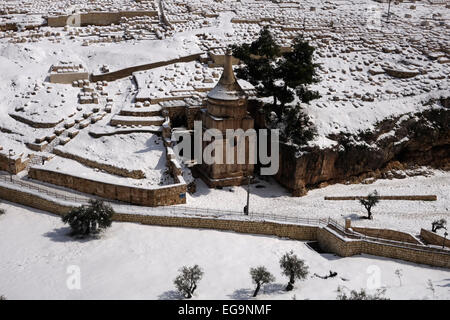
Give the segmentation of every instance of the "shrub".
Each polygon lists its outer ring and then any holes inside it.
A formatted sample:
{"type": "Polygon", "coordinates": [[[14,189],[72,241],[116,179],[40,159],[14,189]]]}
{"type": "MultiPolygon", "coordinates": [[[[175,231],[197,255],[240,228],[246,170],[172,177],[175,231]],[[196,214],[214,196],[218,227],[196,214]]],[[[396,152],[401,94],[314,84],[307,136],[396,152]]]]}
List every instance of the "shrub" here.
{"type": "Polygon", "coordinates": [[[84,237],[97,234],[101,231],[111,226],[112,222],[112,218],[114,211],[109,205],[105,204],[100,200],[90,200],[88,206],[84,205],[73,209],[61,218],[63,222],[69,224],[72,230],[71,235],[75,236],[84,237]]]}
{"type": "Polygon", "coordinates": [[[367,292],[363,289],[362,288],[359,292],[355,290],[352,290],[348,296],[341,288],[341,287],[338,287],[337,292],[338,292],[337,299],[340,300],[389,300],[389,298],[385,298],[384,295],[386,291],[385,287],[382,289],[378,289],[375,294],[371,295],[366,293],[367,292]]]}
{"type": "Polygon", "coordinates": [[[184,266],[179,270],[181,274],[176,277],[174,283],[178,291],[183,294],[185,298],[190,299],[193,295],[198,283],[201,279],[204,273],[198,265],[194,265],[193,267],[188,267],[184,266]]]}

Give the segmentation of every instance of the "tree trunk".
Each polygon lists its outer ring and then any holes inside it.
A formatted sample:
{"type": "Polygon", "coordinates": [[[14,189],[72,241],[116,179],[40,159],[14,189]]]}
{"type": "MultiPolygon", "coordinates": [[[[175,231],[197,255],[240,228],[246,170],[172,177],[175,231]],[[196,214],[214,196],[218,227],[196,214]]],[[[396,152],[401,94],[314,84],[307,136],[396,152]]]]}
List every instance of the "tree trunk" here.
{"type": "Polygon", "coordinates": [[[293,284],[290,282],[289,282],[286,288],[286,291],[290,291],[293,290],[293,284]]]}
{"type": "Polygon", "coordinates": [[[254,292],[253,297],[256,297],[260,289],[261,285],[259,284],[257,284],[257,286],[254,292]]]}
{"type": "Polygon", "coordinates": [[[286,291],[290,291],[292,290],[294,286],[293,286],[295,282],[295,279],[293,275],[291,275],[290,278],[290,280],[286,288],[286,291]]]}

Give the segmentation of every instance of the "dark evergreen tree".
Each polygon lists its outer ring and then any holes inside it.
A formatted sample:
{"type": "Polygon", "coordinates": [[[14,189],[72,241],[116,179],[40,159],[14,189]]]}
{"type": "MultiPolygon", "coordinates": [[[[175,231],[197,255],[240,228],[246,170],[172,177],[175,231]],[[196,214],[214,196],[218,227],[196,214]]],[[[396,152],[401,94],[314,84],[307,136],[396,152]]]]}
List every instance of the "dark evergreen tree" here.
{"type": "Polygon", "coordinates": [[[273,275],[263,266],[259,266],[259,267],[250,269],[250,274],[252,278],[252,280],[256,285],[255,291],[254,292],[253,297],[256,297],[262,285],[270,283],[274,281],[275,279],[273,275]]]}
{"type": "Polygon", "coordinates": [[[101,230],[105,229],[111,226],[112,222],[112,218],[114,211],[111,206],[105,204],[100,200],[89,200],[89,205],[87,206],[83,205],[73,209],[62,217],[62,222],[69,224],[72,230],[71,235],[82,237],[98,234],[101,230]]]}
{"type": "Polygon", "coordinates": [[[300,104],[286,108],[285,113],[283,117],[284,122],[284,126],[281,130],[281,135],[283,139],[287,142],[292,142],[298,145],[305,145],[309,141],[310,141],[317,135],[317,131],[309,116],[302,109],[300,104]]]}
{"type": "Polygon", "coordinates": [[[282,256],[280,260],[280,266],[284,275],[286,275],[289,279],[288,286],[287,284],[286,290],[289,291],[293,289],[296,279],[300,280],[305,279],[309,272],[308,267],[303,260],[300,259],[291,251],[282,256]]]}
{"type": "Polygon", "coordinates": [[[313,138],[315,131],[311,130],[312,124],[303,114],[298,112],[300,106],[294,107],[288,105],[297,98],[304,104],[320,97],[319,92],[308,90],[308,85],[318,82],[316,71],[317,64],[313,64],[313,54],[315,49],[300,37],[295,38],[293,42],[292,51],[281,54],[280,48],[276,43],[268,27],[264,27],[261,31],[258,39],[250,44],[233,45],[233,55],[243,63],[237,70],[237,76],[248,81],[254,86],[259,97],[273,97],[273,103],[265,105],[264,109],[268,120],[272,122],[272,126],[277,126],[276,123],[290,121],[287,125],[291,130],[296,125],[300,125],[306,121],[308,125],[304,133],[303,129],[295,130],[295,134],[287,130],[283,131],[285,139],[301,145],[313,138]],[[271,116],[273,111],[277,117],[271,116]]]}
{"type": "Polygon", "coordinates": [[[198,283],[201,279],[203,275],[203,271],[201,269],[197,264],[192,267],[188,267],[184,266],[179,270],[181,275],[178,275],[174,281],[175,286],[180,293],[184,295],[185,298],[190,299],[193,295],[198,283]]]}

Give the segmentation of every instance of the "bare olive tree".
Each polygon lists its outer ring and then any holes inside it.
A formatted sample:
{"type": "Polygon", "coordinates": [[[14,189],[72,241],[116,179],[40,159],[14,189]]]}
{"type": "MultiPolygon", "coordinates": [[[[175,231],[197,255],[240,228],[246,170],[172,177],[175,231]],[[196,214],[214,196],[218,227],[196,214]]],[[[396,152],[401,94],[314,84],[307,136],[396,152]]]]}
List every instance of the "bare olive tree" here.
{"type": "Polygon", "coordinates": [[[254,292],[253,297],[256,297],[262,285],[270,283],[274,281],[275,281],[275,279],[273,275],[263,266],[258,266],[260,267],[252,268],[250,270],[250,274],[254,283],[256,284],[256,288],[254,292]]]}
{"type": "Polygon", "coordinates": [[[296,279],[300,280],[305,279],[309,272],[308,267],[303,260],[299,259],[292,251],[286,253],[281,257],[280,262],[280,266],[282,270],[283,274],[290,278],[286,289],[287,291],[291,291],[293,289],[296,279]]]}
{"type": "Polygon", "coordinates": [[[194,265],[193,267],[188,267],[184,266],[180,269],[180,273],[174,281],[174,283],[178,291],[186,297],[184,298],[190,299],[193,295],[198,283],[201,279],[204,273],[198,265],[194,265]]]}
{"type": "Polygon", "coordinates": [[[367,199],[361,199],[359,200],[360,204],[364,206],[367,211],[368,217],[368,219],[372,219],[372,208],[376,206],[379,202],[379,196],[377,190],[374,190],[374,191],[368,194],[367,199]]]}

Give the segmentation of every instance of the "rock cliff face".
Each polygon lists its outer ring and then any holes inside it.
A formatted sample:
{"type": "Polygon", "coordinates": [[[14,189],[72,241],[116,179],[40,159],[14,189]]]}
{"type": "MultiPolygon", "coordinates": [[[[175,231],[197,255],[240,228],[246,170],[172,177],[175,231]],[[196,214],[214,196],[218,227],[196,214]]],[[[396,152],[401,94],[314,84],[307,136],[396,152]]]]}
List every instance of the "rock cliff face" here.
{"type": "Polygon", "coordinates": [[[420,113],[408,114],[397,118],[387,119],[377,124],[375,132],[361,132],[357,135],[342,134],[334,137],[329,137],[337,142],[337,146],[327,149],[311,148],[301,149],[301,156],[297,157],[295,148],[287,145],[280,145],[280,169],[276,177],[279,182],[290,190],[296,196],[305,195],[308,189],[324,186],[328,184],[342,182],[360,182],[370,178],[384,178],[392,176],[396,169],[406,169],[426,165],[450,170],[450,116],[449,99],[441,101],[442,108],[430,109],[420,113]]]}

